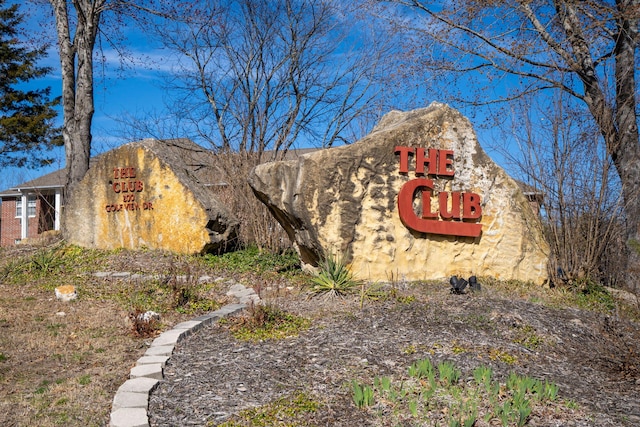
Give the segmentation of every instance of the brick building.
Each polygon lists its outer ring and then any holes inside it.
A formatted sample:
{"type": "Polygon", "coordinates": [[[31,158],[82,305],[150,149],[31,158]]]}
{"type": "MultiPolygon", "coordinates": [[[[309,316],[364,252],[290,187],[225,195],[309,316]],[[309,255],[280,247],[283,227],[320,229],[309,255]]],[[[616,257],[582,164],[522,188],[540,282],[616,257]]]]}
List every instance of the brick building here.
{"type": "Polygon", "coordinates": [[[0,246],[9,246],[14,245],[27,238],[32,238],[46,231],[60,229],[60,217],[62,202],[62,195],[64,184],[64,169],[51,173],[0,192],[1,205],[0,210],[0,246]]]}

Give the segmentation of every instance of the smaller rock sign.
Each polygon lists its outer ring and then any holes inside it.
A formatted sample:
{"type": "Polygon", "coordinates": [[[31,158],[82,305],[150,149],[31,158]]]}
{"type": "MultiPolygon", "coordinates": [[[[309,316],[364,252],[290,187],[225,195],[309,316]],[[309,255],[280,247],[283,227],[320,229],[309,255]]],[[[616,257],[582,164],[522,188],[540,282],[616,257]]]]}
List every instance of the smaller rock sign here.
{"type": "Polygon", "coordinates": [[[238,222],[217,199],[212,189],[216,186],[210,181],[220,175],[215,168],[215,159],[207,150],[188,140],[163,140],[147,139],[121,146],[98,157],[76,189],[69,204],[65,207],[64,222],[65,235],[70,242],[81,246],[110,249],[119,248],[141,248],[164,249],[179,253],[219,252],[232,248],[237,236],[238,222]]]}
{"type": "Polygon", "coordinates": [[[335,253],[349,254],[351,270],[360,278],[379,281],[445,279],[457,274],[467,277],[474,275],[543,283],[547,277],[548,245],[543,237],[541,223],[517,184],[484,153],[468,120],[458,112],[443,104],[433,103],[430,107],[408,112],[391,112],[384,116],[373,132],[354,144],[306,154],[293,161],[273,162],[257,166],[248,180],[254,192],[280,222],[294,243],[304,264],[315,266],[324,254],[335,253]]]}

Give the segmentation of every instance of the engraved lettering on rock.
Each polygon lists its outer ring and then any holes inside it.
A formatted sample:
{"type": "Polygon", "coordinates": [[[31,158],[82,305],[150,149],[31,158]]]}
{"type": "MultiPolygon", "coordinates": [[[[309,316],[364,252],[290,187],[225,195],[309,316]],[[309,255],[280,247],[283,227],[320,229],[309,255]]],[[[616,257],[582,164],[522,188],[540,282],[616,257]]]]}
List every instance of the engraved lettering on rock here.
{"type": "Polygon", "coordinates": [[[106,211],[109,212],[149,210],[154,210],[153,202],[141,201],[136,198],[145,188],[144,182],[137,178],[136,168],[132,167],[113,167],[113,180],[109,182],[114,193],[121,196],[120,203],[112,203],[106,205],[106,211]]]}

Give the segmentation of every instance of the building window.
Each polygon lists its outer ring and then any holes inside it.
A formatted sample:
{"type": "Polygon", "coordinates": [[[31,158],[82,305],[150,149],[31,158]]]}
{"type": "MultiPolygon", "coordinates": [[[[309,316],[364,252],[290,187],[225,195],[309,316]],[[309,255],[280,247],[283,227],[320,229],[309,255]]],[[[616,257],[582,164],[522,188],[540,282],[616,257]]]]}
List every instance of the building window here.
{"type": "Polygon", "coordinates": [[[31,217],[35,217],[36,215],[36,201],[37,199],[35,195],[31,196],[28,196],[27,211],[28,216],[31,217]]]}
{"type": "MultiPolygon", "coordinates": [[[[36,205],[37,197],[34,195],[29,195],[27,199],[27,213],[28,217],[36,217],[36,205]]],[[[20,198],[16,198],[16,217],[22,217],[22,203],[20,198]]]]}

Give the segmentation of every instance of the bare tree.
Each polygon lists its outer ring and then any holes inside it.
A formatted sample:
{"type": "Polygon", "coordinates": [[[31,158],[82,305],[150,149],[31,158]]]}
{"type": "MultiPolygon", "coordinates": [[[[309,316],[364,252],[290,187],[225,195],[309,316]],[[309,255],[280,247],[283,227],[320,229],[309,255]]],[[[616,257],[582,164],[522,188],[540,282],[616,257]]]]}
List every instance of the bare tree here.
{"type": "Polygon", "coordinates": [[[512,90],[494,97],[483,91],[484,100],[473,98],[472,102],[478,104],[489,98],[506,101],[519,98],[524,94],[558,88],[583,104],[597,127],[621,183],[626,223],[627,246],[631,250],[627,269],[637,281],[640,277],[640,200],[638,192],[640,181],[640,149],[637,114],[637,71],[638,27],[640,15],[640,1],[636,0],[534,0],[509,1],[505,0],[428,2],[417,0],[398,0],[392,9],[395,24],[415,32],[431,42],[421,64],[427,69],[446,74],[475,72],[488,88],[493,88],[498,79],[508,78],[516,82],[512,90]],[[421,12],[419,19],[413,13],[417,10],[421,12]]]}
{"type": "Polygon", "coordinates": [[[166,48],[175,53],[178,64],[169,88],[180,95],[173,109],[196,130],[197,134],[217,149],[261,153],[267,150],[284,152],[302,140],[326,147],[338,141],[346,142],[354,140],[349,127],[373,105],[370,101],[379,94],[380,86],[372,86],[381,72],[380,57],[388,52],[365,26],[360,26],[357,31],[348,31],[354,24],[355,12],[326,0],[225,0],[195,2],[168,28],[164,21],[159,29],[166,48]]]}
{"type": "Polygon", "coordinates": [[[94,59],[103,47],[101,41],[114,48],[124,61],[126,57],[126,45],[121,29],[149,15],[167,16],[175,6],[170,0],[140,0],[136,1],[118,0],[30,0],[36,4],[48,3],[53,12],[62,79],[63,131],[67,173],[66,188],[67,198],[73,194],[72,189],[83,177],[88,169],[91,152],[92,136],[91,128],[94,111],[94,76],[95,68],[94,59]]]}
{"type": "Polygon", "coordinates": [[[512,102],[510,106],[514,120],[509,121],[510,127],[501,127],[500,150],[519,180],[525,184],[526,191],[539,205],[546,235],[553,254],[550,265],[550,274],[555,283],[572,282],[582,282],[589,279],[612,286],[617,285],[632,286],[621,281],[623,266],[619,255],[622,248],[622,207],[619,180],[603,145],[598,143],[599,133],[594,123],[583,120],[581,109],[571,109],[563,98],[569,96],[557,90],[552,98],[538,98],[530,94],[512,102]]]}
{"type": "Polygon", "coordinates": [[[107,5],[107,0],[77,0],[70,2],[63,0],[49,0],[55,16],[62,77],[63,121],[63,135],[65,150],[67,175],[66,184],[66,194],[71,196],[73,187],[83,178],[89,167],[91,144],[91,125],[94,112],[93,91],[94,80],[93,55],[101,17],[107,5]]]}

